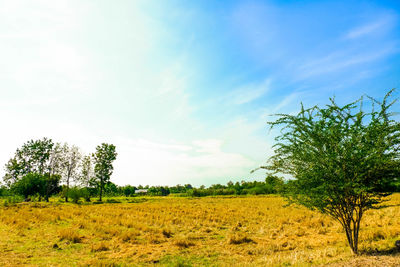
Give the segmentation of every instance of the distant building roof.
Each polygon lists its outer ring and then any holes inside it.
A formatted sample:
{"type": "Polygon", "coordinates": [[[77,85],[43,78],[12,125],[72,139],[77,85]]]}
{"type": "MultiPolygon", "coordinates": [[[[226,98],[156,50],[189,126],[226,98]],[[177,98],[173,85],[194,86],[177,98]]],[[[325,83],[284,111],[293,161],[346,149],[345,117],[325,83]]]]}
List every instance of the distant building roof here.
{"type": "Polygon", "coordinates": [[[138,189],[134,191],[136,192],[134,193],[147,193],[148,189],[138,189]]]}

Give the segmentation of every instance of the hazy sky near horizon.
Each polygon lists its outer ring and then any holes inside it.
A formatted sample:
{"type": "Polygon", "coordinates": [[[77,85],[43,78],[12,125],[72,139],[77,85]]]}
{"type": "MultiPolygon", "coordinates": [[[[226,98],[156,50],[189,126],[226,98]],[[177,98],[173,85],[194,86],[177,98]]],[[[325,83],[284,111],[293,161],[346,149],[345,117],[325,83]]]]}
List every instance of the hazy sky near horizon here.
{"type": "Polygon", "coordinates": [[[0,152],[0,166],[4,165],[18,147],[28,140],[45,137],[79,146],[86,153],[94,152],[96,145],[105,142],[116,144],[118,154],[112,181],[118,184],[167,185],[191,183],[195,185],[221,183],[244,180],[263,179],[263,171],[250,174],[251,170],[262,164],[272,152],[273,134],[268,134],[267,124],[268,114],[296,112],[301,101],[306,105],[323,104],[333,95],[341,103],[354,100],[364,93],[379,98],[392,87],[400,87],[400,5],[395,1],[153,1],[90,1],[86,0],[8,1],[0,0],[0,121],[1,125],[0,152]]]}

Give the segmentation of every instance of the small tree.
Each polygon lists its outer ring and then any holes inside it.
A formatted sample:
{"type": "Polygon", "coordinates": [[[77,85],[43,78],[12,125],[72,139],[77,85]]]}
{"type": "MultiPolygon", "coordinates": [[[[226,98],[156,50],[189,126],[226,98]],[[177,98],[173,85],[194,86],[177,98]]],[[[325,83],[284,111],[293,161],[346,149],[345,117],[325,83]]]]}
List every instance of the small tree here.
{"type": "Polygon", "coordinates": [[[383,197],[389,195],[393,190],[392,185],[397,182],[400,175],[399,149],[400,143],[400,123],[392,119],[389,109],[397,100],[387,103],[394,90],[390,90],[381,103],[369,97],[369,111],[365,111],[365,102],[363,98],[344,106],[339,106],[332,98],[330,104],[323,108],[316,106],[306,110],[302,105],[300,112],[296,115],[278,114],[279,118],[275,121],[269,123],[271,127],[282,126],[281,134],[274,139],[278,142],[274,145],[275,155],[271,157],[267,165],[262,168],[278,173],[287,173],[295,178],[286,189],[286,196],[291,201],[305,206],[311,209],[316,209],[336,219],[344,228],[348,242],[353,253],[358,254],[358,239],[361,219],[366,210],[370,209],[383,201],[383,197]]]}
{"type": "Polygon", "coordinates": [[[93,155],[95,163],[95,167],[94,168],[96,181],[99,188],[99,201],[102,201],[102,196],[104,189],[104,185],[109,182],[111,176],[113,171],[113,167],[112,163],[116,158],[117,154],[115,150],[115,145],[111,144],[102,143],[102,144],[96,147],[96,153],[93,155]]]}
{"type": "Polygon", "coordinates": [[[97,194],[96,181],[95,175],[94,173],[93,158],[89,155],[87,155],[82,158],[80,165],[80,173],[78,177],[78,181],[77,181],[80,185],[86,189],[85,192],[85,199],[86,201],[90,201],[90,197],[97,194]]]}

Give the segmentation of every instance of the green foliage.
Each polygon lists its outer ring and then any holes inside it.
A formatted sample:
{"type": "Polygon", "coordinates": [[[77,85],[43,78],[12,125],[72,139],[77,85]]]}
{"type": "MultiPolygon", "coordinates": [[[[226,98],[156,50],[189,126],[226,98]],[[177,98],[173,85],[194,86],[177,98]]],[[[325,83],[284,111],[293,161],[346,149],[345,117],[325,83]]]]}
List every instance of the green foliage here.
{"type": "Polygon", "coordinates": [[[10,192],[9,191],[5,186],[0,186],[0,196],[8,196],[10,192]]]}
{"type": "Polygon", "coordinates": [[[68,193],[68,197],[72,199],[73,203],[77,204],[81,198],[82,197],[83,197],[81,190],[81,189],[75,186],[70,188],[69,189],[67,192],[68,193]]]}
{"type": "Polygon", "coordinates": [[[185,195],[193,197],[213,196],[222,195],[253,195],[270,194],[274,194],[279,193],[284,183],[282,178],[273,175],[269,175],[264,182],[259,181],[247,182],[245,181],[233,183],[228,181],[227,185],[215,184],[207,188],[203,186],[199,188],[193,188],[183,192],[185,195]]]}
{"type": "Polygon", "coordinates": [[[11,188],[12,191],[19,195],[21,195],[25,197],[26,200],[30,196],[32,196],[36,194],[43,196],[45,195],[46,183],[46,177],[43,175],[36,173],[30,173],[24,176],[16,182],[15,182],[11,188]]]}
{"type": "Polygon", "coordinates": [[[102,196],[104,189],[104,185],[108,183],[113,171],[113,167],[112,163],[116,158],[117,155],[115,145],[111,144],[102,143],[102,144],[96,147],[96,153],[93,155],[95,163],[94,171],[95,173],[95,180],[99,188],[99,199],[101,202],[102,196]]]}
{"type": "Polygon", "coordinates": [[[129,185],[121,187],[120,186],[120,190],[123,195],[127,197],[130,196],[134,195],[137,188],[133,186],[129,185]]]}
{"type": "Polygon", "coordinates": [[[156,187],[150,187],[148,190],[148,195],[159,196],[166,196],[170,194],[170,191],[168,187],[158,186],[156,187]]]}
{"type": "Polygon", "coordinates": [[[58,192],[60,189],[59,185],[60,177],[59,175],[52,175],[44,174],[44,175],[36,173],[29,173],[24,176],[11,185],[11,192],[15,193],[15,194],[24,196],[26,200],[30,196],[32,197],[38,195],[39,198],[44,197],[47,199],[51,195],[58,192]]]}
{"type": "Polygon", "coordinates": [[[319,211],[331,216],[340,222],[344,228],[351,248],[354,253],[358,254],[358,236],[361,218],[365,211],[380,203],[383,197],[393,192],[394,186],[400,176],[399,148],[400,142],[400,124],[391,118],[392,114],[388,109],[397,101],[388,102],[393,90],[391,90],[381,102],[369,97],[369,111],[365,111],[366,103],[363,98],[341,107],[332,99],[330,104],[323,108],[317,106],[307,109],[302,106],[301,111],[296,115],[278,114],[279,118],[275,121],[270,123],[271,127],[282,126],[281,134],[276,137],[275,154],[269,161],[268,165],[261,167],[271,171],[292,175],[295,179],[286,186],[285,195],[291,201],[319,211]]]}
{"type": "Polygon", "coordinates": [[[57,174],[51,175],[48,173],[44,175],[45,179],[45,192],[44,196],[47,202],[49,201],[49,197],[54,194],[58,194],[61,189],[60,185],[61,175],[57,174]]]}
{"type": "Polygon", "coordinates": [[[107,182],[104,186],[104,191],[105,195],[110,196],[117,196],[118,194],[118,186],[115,184],[109,181],[110,182],[107,182]]]}
{"type": "Polygon", "coordinates": [[[92,200],[90,199],[93,194],[91,193],[89,189],[84,187],[84,188],[79,189],[81,190],[81,196],[86,202],[90,202],[92,200]]]}
{"type": "Polygon", "coordinates": [[[42,175],[50,169],[49,161],[52,149],[54,145],[53,141],[50,139],[44,138],[39,140],[31,140],[25,143],[21,148],[16,150],[14,157],[9,160],[5,167],[6,175],[5,173],[4,180],[9,186],[23,176],[30,173],[37,173],[42,175]]]}
{"type": "Polygon", "coordinates": [[[79,203],[81,199],[83,199],[87,202],[90,202],[90,199],[91,195],[88,189],[84,187],[83,188],[76,186],[74,186],[70,187],[67,191],[67,187],[64,186],[62,192],[61,191],[61,195],[64,199],[67,195],[68,197],[68,198],[72,200],[73,203],[77,204],[79,203]]]}

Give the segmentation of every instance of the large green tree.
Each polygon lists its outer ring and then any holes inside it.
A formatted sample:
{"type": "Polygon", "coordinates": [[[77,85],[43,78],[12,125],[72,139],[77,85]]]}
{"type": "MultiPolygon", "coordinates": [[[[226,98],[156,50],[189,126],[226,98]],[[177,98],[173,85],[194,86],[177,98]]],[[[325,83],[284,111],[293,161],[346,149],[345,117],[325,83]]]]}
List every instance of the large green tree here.
{"type": "MultiPolygon", "coordinates": [[[[10,187],[19,182],[23,178],[25,180],[17,185],[20,186],[25,185],[29,181],[35,184],[40,184],[39,179],[45,179],[44,188],[41,192],[48,202],[50,195],[58,189],[60,179],[59,175],[63,166],[60,147],[60,144],[54,144],[52,140],[48,138],[41,138],[43,139],[31,140],[23,144],[22,147],[17,149],[14,155],[14,157],[9,160],[5,167],[6,174],[3,178],[6,184],[10,187]],[[29,173],[30,176],[26,177],[29,173]]],[[[33,184],[31,188],[36,188],[33,184]]]]}
{"type": "Polygon", "coordinates": [[[5,167],[6,173],[4,177],[4,181],[9,185],[15,182],[21,178],[25,175],[29,173],[36,173],[42,175],[48,171],[51,166],[49,165],[50,161],[49,160],[52,153],[53,148],[54,144],[52,140],[47,138],[42,138],[44,139],[31,140],[23,144],[21,148],[17,149],[14,155],[14,157],[9,160],[5,167]]]}
{"type": "Polygon", "coordinates": [[[390,90],[385,96],[381,102],[367,96],[352,103],[342,106],[338,105],[333,98],[323,109],[317,106],[307,109],[302,106],[300,111],[297,115],[279,114],[275,121],[268,123],[273,127],[279,127],[282,131],[275,139],[274,154],[265,166],[261,167],[273,172],[289,174],[294,178],[286,190],[286,196],[291,201],[319,211],[336,219],[344,228],[348,242],[352,251],[358,255],[358,239],[361,220],[365,211],[372,208],[383,201],[385,196],[389,195],[393,190],[393,186],[398,180],[400,176],[399,146],[400,142],[400,123],[393,119],[390,109],[396,101],[390,100],[394,90],[390,90]]]}
{"type": "Polygon", "coordinates": [[[98,185],[99,189],[99,200],[102,201],[102,196],[104,189],[104,185],[110,181],[110,177],[113,171],[113,167],[112,163],[116,158],[117,154],[116,151],[116,147],[112,144],[103,143],[96,147],[96,151],[93,156],[95,163],[94,171],[95,173],[96,181],[98,185]]]}
{"type": "Polygon", "coordinates": [[[29,196],[39,195],[40,198],[45,197],[48,202],[49,194],[58,192],[59,188],[60,175],[51,175],[50,177],[48,173],[44,175],[36,173],[28,173],[17,181],[11,185],[11,191],[25,197],[27,201],[29,196]],[[48,190],[51,189],[51,191],[48,190]]]}

